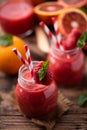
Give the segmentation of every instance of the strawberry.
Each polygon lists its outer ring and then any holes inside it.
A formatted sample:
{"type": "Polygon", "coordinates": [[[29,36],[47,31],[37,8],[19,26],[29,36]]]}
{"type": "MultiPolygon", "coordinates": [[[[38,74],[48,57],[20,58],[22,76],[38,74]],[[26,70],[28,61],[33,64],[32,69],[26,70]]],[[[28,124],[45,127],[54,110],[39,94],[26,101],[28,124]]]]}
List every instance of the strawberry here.
{"type": "Polygon", "coordinates": [[[70,38],[70,37],[66,39],[63,43],[64,49],[67,50],[71,50],[75,48],[76,46],[75,40],[76,41],[74,37],[70,38]]]}
{"type": "Polygon", "coordinates": [[[75,37],[76,41],[80,38],[81,34],[81,31],[76,28],[74,28],[71,33],[73,33],[71,34],[75,37]]]}
{"type": "Polygon", "coordinates": [[[50,69],[48,68],[49,62],[47,61],[43,62],[45,61],[40,61],[35,67],[33,71],[34,78],[36,82],[37,83],[45,85],[49,85],[53,79],[53,75],[50,69]]]}
{"type": "Polygon", "coordinates": [[[73,49],[77,46],[77,42],[81,35],[81,32],[77,29],[73,29],[72,31],[67,37],[63,43],[64,47],[65,50],[69,50],[73,49]]]}

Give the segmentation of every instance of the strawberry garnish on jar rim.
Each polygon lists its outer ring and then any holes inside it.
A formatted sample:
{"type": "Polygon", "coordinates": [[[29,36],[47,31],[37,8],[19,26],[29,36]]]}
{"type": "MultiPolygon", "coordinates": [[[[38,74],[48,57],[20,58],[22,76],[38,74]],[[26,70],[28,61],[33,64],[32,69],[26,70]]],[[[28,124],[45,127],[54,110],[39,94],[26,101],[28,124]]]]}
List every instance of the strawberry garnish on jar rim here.
{"type": "Polygon", "coordinates": [[[49,68],[49,61],[40,61],[35,67],[33,71],[34,77],[34,78],[36,82],[37,83],[45,85],[48,85],[52,82],[53,78],[53,74],[49,68]]]}

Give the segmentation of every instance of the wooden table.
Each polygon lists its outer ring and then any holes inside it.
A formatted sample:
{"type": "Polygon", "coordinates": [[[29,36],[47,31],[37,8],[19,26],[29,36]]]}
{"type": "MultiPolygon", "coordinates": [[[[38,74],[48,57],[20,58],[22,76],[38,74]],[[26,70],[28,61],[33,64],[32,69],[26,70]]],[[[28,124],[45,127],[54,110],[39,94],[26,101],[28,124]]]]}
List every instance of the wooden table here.
{"type": "MultiPolygon", "coordinates": [[[[45,128],[43,127],[38,126],[33,123],[27,118],[22,115],[16,108],[9,105],[10,103],[10,97],[9,97],[11,93],[10,93],[15,86],[17,82],[17,75],[13,76],[9,76],[4,74],[0,72],[0,93],[4,94],[4,99],[0,98],[0,130],[45,130],[45,128]],[[5,103],[2,103],[3,102],[5,103]]],[[[63,115],[60,119],[58,119],[56,124],[54,128],[54,130],[87,130],[87,106],[83,107],[85,108],[80,108],[77,104],[77,99],[79,95],[85,92],[87,92],[87,58],[86,59],[85,68],[84,77],[83,81],[78,85],[73,87],[66,88],[62,87],[59,88],[65,96],[66,97],[73,102],[73,106],[70,108],[68,112],[63,115]]],[[[30,43],[31,55],[34,60],[46,59],[45,58],[47,57],[37,49],[36,48],[36,43],[35,34],[30,35],[32,36],[26,38],[25,40],[29,41],[31,44],[30,43]]]]}

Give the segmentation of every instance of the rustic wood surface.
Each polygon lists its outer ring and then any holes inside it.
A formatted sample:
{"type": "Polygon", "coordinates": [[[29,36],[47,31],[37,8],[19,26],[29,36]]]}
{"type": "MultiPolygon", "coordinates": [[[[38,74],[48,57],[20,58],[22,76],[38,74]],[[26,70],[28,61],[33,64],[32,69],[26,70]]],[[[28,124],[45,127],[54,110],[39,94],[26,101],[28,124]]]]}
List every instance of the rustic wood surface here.
{"type": "MultiPolygon", "coordinates": [[[[17,75],[13,76],[9,76],[4,74],[0,72],[0,94],[4,94],[4,98],[0,97],[0,130],[45,130],[45,128],[43,127],[38,126],[33,123],[32,122],[32,121],[25,117],[20,113],[16,107],[8,107],[11,105],[9,105],[11,101],[10,99],[10,95],[13,88],[15,88],[15,86],[17,82],[17,75]],[[8,98],[7,96],[8,94],[8,98]]],[[[77,105],[77,99],[80,94],[87,92],[87,57],[86,55],[85,68],[84,77],[81,83],[80,84],[73,87],[69,87],[67,88],[58,86],[60,90],[65,96],[66,97],[73,102],[73,106],[70,108],[68,112],[63,115],[60,119],[58,119],[56,124],[54,128],[54,130],[87,130],[87,106],[83,107],[82,108],[77,105]]],[[[25,37],[25,41],[29,44],[32,58],[34,60],[42,60],[46,59],[46,54],[39,50],[37,47],[35,35],[35,33],[32,34],[32,35],[26,38],[25,37]]],[[[0,1],[4,1],[2,0],[0,0],[0,1]]]]}

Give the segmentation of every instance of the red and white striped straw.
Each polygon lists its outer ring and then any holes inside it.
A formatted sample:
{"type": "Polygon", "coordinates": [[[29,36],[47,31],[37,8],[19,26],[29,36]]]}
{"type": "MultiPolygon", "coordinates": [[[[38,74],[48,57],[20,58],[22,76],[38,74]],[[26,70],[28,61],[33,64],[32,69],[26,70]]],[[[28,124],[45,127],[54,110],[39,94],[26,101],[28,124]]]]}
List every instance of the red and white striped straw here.
{"type": "Polygon", "coordinates": [[[25,64],[27,67],[28,65],[27,61],[23,58],[20,52],[15,48],[12,49],[12,50],[17,56],[20,60],[21,62],[22,60],[23,64],[25,64]]]}
{"type": "Polygon", "coordinates": [[[26,57],[28,62],[30,71],[32,74],[33,76],[33,66],[30,54],[30,51],[28,45],[26,45],[28,44],[24,45],[26,57]]]}
{"type": "Polygon", "coordinates": [[[58,45],[61,50],[65,50],[64,49],[62,45],[62,37],[59,31],[58,22],[56,17],[52,17],[52,19],[54,26],[55,32],[56,34],[57,44],[60,44],[58,45]]]}
{"type": "Polygon", "coordinates": [[[46,33],[52,42],[53,41],[55,43],[56,43],[56,39],[52,32],[50,30],[44,22],[42,22],[44,21],[40,22],[40,25],[42,28],[46,33]]]}

